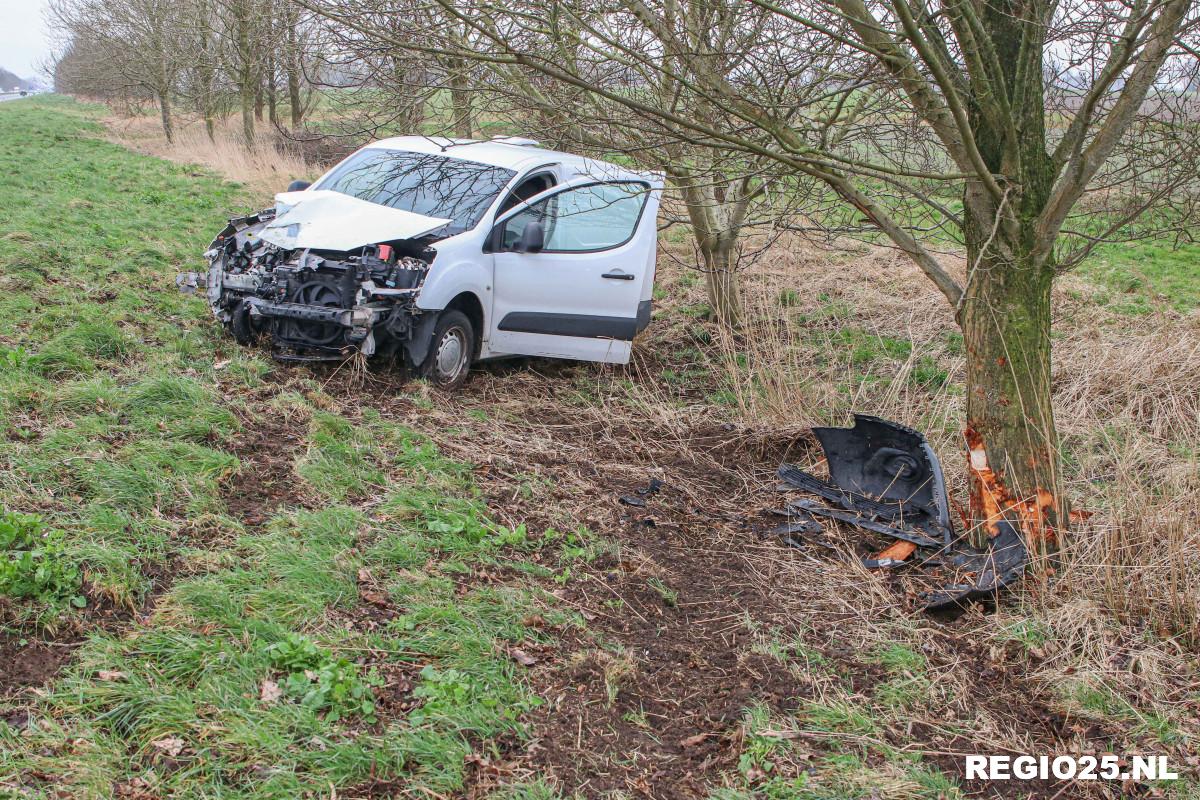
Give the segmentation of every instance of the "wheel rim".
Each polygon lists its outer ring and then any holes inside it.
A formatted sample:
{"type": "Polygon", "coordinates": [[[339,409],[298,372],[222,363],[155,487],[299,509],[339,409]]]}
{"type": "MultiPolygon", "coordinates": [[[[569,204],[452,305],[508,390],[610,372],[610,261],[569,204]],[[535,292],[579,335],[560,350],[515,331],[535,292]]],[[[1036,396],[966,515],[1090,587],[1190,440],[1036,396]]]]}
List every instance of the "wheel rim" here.
{"type": "Polygon", "coordinates": [[[447,382],[452,381],[458,377],[464,368],[468,351],[465,331],[460,328],[454,327],[447,330],[439,343],[435,358],[435,367],[439,378],[447,382]]]}

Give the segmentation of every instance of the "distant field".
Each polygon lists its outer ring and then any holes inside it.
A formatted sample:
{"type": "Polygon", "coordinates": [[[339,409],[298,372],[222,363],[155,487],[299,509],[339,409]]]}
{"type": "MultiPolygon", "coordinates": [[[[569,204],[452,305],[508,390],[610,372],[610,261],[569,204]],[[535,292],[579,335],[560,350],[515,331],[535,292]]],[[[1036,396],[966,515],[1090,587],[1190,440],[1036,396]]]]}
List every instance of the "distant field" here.
{"type": "Polygon", "coordinates": [[[1081,273],[1093,278],[1112,290],[1113,295],[1110,301],[1116,307],[1132,313],[1146,313],[1157,303],[1164,303],[1180,311],[1188,311],[1200,307],[1200,245],[1183,245],[1175,249],[1167,244],[1132,243],[1127,245],[1113,245],[1103,248],[1080,267],[1081,273]]]}

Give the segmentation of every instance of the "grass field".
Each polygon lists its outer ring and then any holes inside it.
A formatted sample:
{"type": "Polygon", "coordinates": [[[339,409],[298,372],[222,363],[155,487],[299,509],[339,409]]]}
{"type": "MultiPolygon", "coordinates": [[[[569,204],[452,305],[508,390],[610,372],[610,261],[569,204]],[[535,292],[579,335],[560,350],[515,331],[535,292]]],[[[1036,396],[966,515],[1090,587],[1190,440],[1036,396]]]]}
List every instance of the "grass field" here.
{"type": "Polygon", "coordinates": [[[38,514],[62,544],[37,555],[29,570],[62,567],[68,572],[16,602],[6,602],[5,657],[32,671],[56,662],[52,646],[20,656],[20,633],[40,625],[69,643],[76,628],[89,634],[62,680],[40,702],[36,725],[0,724],[0,775],[52,795],[67,785],[72,796],[221,796],[288,797],[371,781],[375,770],[404,768],[412,787],[439,794],[461,790],[470,751],[487,758],[501,741],[520,735],[519,716],[537,702],[514,678],[508,646],[541,637],[521,619],[535,615],[570,624],[521,582],[460,592],[453,577],[541,550],[548,542],[490,522],[464,465],[445,459],[430,441],[369,411],[352,420],[321,409],[331,403],[314,380],[277,392],[263,391],[270,366],[252,353],[227,350],[196,304],[169,290],[168,271],[193,263],[214,223],[250,201],[233,185],[107,144],[85,110],[58,100],[5,111],[1,124],[4,196],[19,199],[0,239],[4,301],[0,302],[1,503],[10,514],[38,514]]]}
{"type": "MultiPolygon", "coordinates": [[[[698,797],[810,800],[975,796],[1116,797],[1126,790],[1054,783],[999,788],[961,780],[963,753],[1166,753],[1184,780],[1131,788],[1125,796],[1198,797],[1194,756],[1200,725],[1197,656],[1168,613],[1153,618],[1103,599],[1104,585],[1049,605],[1031,593],[990,614],[935,621],[904,608],[904,583],[820,552],[788,550],[758,534],[771,520],[775,465],[784,457],[811,465],[817,456],[800,423],[841,419],[850,407],[889,408],[951,448],[962,347],[939,312],[889,288],[870,304],[814,263],[767,263],[764,274],[804,275],[803,295],[764,280],[762,294],[803,334],[804,359],[775,386],[751,371],[775,352],[730,353],[703,319],[694,272],[664,270],[655,338],[628,369],[534,361],[486,368],[455,398],[384,371],[365,375],[280,366],[221,332],[202,301],[175,292],[173,273],[191,268],[223,218],[263,204],[263,188],[233,183],[207,169],[141,156],[107,140],[99,109],[59,97],[0,106],[0,514],[0,792],[2,798],[698,797]],[[641,510],[616,503],[652,477],[668,482],[641,510]]],[[[1063,402],[1080,411],[1064,428],[1077,461],[1076,489],[1108,524],[1126,526],[1100,475],[1121,452],[1160,485],[1191,487],[1197,462],[1185,399],[1137,400],[1147,417],[1122,424],[1120,392],[1076,398],[1068,379],[1063,402]]],[[[1174,310],[1150,296],[1145,325],[1192,302],[1197,287],[1180,260],[1152,276],[1174,310]]],[[[1108,315],[1063,334],[1066,357],[1095,336],[1126,336],[1120,315],[1108,315]]],[[[1109,286],[1078,283],[1063,288],[1071,326],[1109,286]]],[[[1183,543],[1196,510],[1167,497],[1122,498],[1177,515],[1183,543]]]]}

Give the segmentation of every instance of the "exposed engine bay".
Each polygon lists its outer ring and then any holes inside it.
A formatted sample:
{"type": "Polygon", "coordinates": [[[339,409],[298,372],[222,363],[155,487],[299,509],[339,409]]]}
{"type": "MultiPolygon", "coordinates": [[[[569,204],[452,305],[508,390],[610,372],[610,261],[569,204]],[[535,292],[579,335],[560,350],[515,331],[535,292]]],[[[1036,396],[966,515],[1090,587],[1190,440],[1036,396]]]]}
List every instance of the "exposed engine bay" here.
{"type": "Polygon", "coordinates": [[[277,219],[275,208],[231,220],[204,254],[211,267],[206,275],[189,272],[179,276],[180,287],[189,292],[203,287],[214,313],[241,344],[249,344],[269,335],[274,357],[289,361],[343,360],[360,353],[365,356],[395,354],[432,315],[417,308],[415,301],[436,253],[427,246],[438,238],[429,236],[361,246],[345,251],[279,245],[303,243],[296,235],[296,225],[285,226],[272,237],[270,230],[277,219]]]}

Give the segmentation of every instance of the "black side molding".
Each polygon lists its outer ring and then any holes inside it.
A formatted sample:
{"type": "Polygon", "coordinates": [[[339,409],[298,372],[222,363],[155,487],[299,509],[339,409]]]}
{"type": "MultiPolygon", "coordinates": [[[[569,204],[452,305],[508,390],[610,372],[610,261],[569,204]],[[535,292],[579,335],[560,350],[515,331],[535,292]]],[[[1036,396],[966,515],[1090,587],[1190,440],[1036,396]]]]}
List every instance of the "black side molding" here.
{"type": "Polygon", "coordinates": [[[645,329],[649,324],[651,320],[652,304],[652,300],[640,301],[638,307],[636,332],[639,333],[645,329]]]}
{"type": "Polygon", "coordinates": [[[498,328],[503,331],[589,338],[600,338],[629,341],[649,324],[652,302],[643,300],[639,305],[637,317],[625,317],[537,312],[511,312],[500,321],[498,328]]]}

